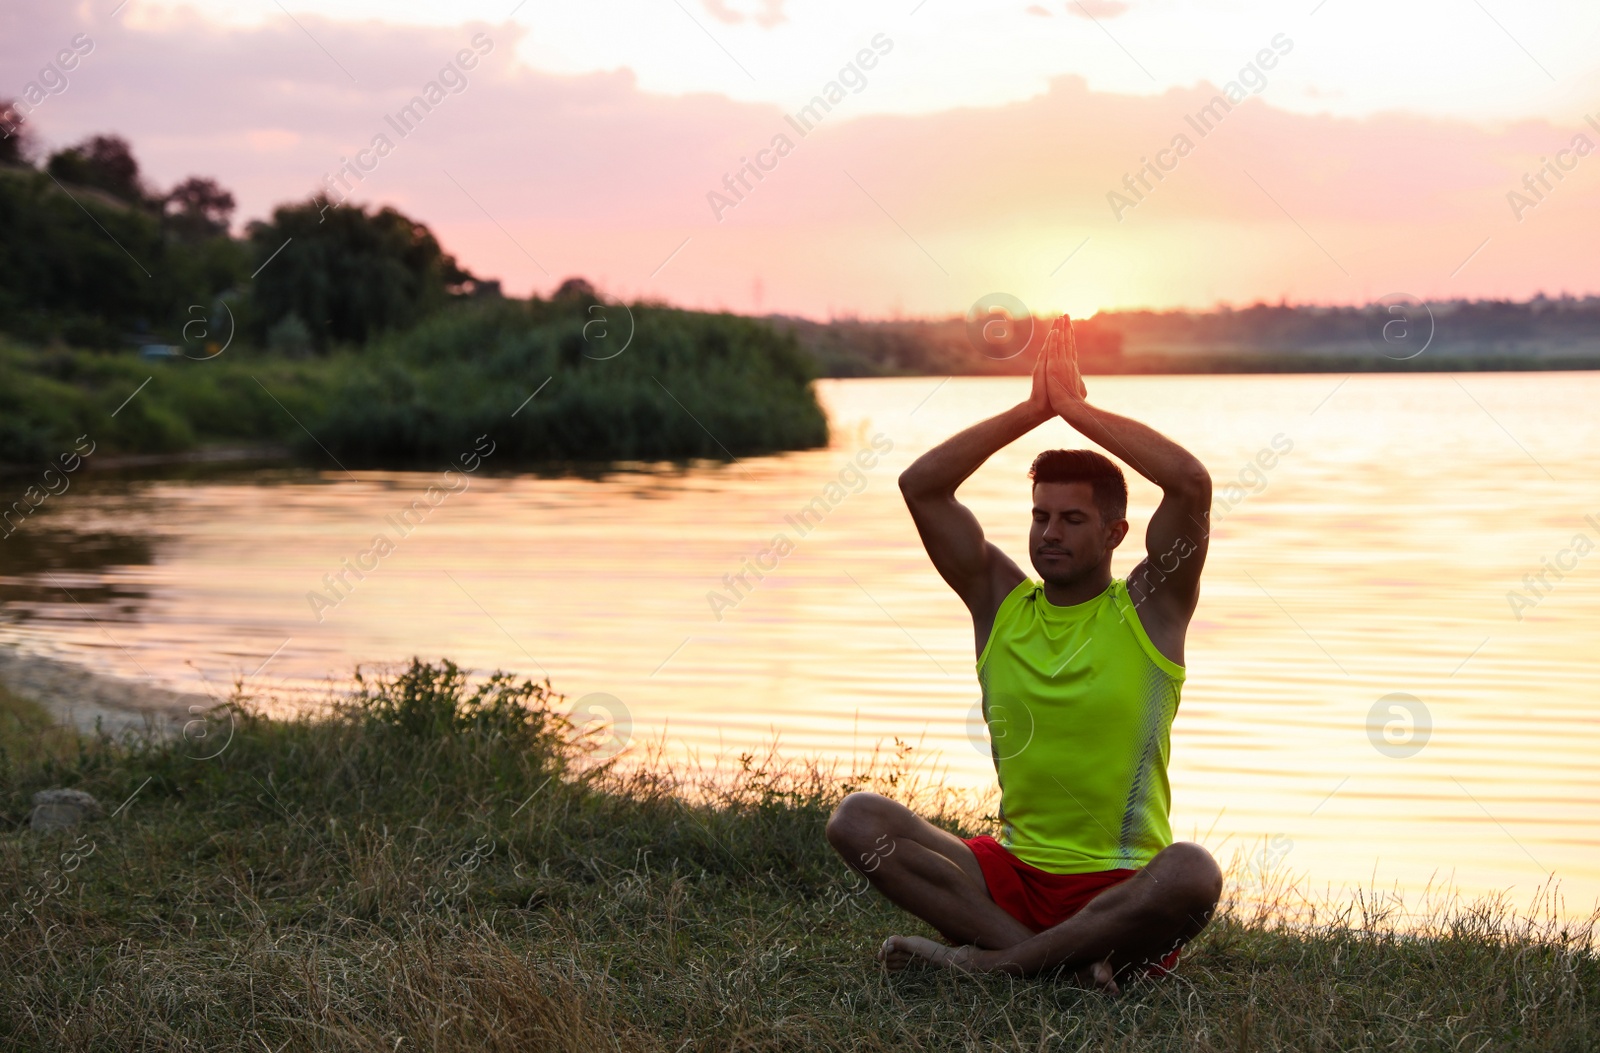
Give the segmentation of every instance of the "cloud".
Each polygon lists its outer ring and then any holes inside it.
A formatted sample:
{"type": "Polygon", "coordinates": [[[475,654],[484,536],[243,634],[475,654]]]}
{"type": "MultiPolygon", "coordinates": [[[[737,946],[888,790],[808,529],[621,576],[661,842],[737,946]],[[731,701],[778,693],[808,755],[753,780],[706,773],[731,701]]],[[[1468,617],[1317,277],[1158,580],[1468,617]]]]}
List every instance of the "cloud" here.
{"type": "Polygon", "coordinates": [[[753,15],[731,8],[726,0],[703,0],[704,8],[717,20],[730,25],[739,25],[752,18],[761,28],[770,28],[788,20],[783,9],[787,0],[758,0],[761,10],[753,15]]]}
{"type": "Polygon", "coordinates": [[[1109,19],[1117,17],[1127,12],[1129,5],[1121,0],[1067,0],[1067,12],[1081,18],[1098,19],[1109,19]]]}

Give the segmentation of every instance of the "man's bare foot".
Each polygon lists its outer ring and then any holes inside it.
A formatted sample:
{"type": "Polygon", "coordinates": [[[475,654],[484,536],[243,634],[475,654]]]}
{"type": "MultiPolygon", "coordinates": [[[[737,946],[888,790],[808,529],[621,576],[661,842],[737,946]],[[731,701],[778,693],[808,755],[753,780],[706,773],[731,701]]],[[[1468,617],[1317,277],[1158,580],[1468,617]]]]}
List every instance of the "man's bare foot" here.
{"type": "Polygon", "coordinates": [[[1100,961],[1075,972],[1074,979],[1081,986],[1114,996],[1120,994],[1120,988],[1114,979],[1114,971],[1108,961],[1100,961]]]}
{"type": "MultiPolygon", "coordinates": [[[[952,947],[927,938],[914,936],[890,936],[880,947],[877,958],[887,971],[896,972],[912,966],[939,966],[969,972],[990,972],[1004,969],[1006,962],[1005,951],[987,951],[972,945],[952,947]]],[[[1115,982],[1113,969],[1108,959],[1077,970],[1073,978],[1080,986],[1114,996],[1120,994],[1120,986],[1115,982]]]]}
{"type": "Polygon", "coordinates": [[[884,941],[877,954],[877,959],[887,971],[896,972],[913,965],[924,966],[934,965],[970,971],[976,967],[980,949],[974,946],[951,947],[927,938],[914,936],[892,936],[884,941]]]}

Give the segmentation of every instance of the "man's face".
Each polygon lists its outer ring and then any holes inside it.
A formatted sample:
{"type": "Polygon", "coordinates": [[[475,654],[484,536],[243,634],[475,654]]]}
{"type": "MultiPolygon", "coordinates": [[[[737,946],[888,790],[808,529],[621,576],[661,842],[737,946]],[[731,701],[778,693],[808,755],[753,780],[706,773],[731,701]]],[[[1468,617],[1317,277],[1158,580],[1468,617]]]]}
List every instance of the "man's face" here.
{"type": "Polygon", "coordinates": [[[1069,585],[1094,572],[1106,561],[1128,531],[1126,518],[1105,523],[1093,498],[1092,485],[1087,482],[1036,483],[1033,488],[1032,526],[1030,532],[1030,556],[1035,570],[1043,581],[1056,585],[1069,585]]]}

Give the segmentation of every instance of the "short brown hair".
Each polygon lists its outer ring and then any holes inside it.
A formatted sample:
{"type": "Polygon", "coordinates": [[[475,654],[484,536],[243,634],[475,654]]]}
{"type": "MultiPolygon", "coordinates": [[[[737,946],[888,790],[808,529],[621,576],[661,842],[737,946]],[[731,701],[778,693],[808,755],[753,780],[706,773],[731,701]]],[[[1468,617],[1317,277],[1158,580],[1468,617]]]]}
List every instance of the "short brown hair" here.
{"type": "Polygon", "coordinates": [[[1029,470],[1029,476],[1033,483],[1087,482],[1091,484],[1094,501],[1105,523],[1110,523],[1126,517],[1128,491],[1124,474],[1116,463],[1096,451],[1085,449],[1056,449],[1042,452],[1034,460],[1029,470]]]}

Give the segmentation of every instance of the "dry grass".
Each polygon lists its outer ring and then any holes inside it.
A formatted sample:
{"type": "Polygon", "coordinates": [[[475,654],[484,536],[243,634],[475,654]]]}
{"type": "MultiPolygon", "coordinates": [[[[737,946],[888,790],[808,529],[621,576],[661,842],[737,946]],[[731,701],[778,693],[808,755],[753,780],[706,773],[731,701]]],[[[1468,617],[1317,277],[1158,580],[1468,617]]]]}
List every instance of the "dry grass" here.
{"type": "MultiPolygon", "coordinates": [[[[757,1049],[1590,1050],[1600,1042],[1594,926],[1519,916],[1500,902],[1444,909],[1418,931],[1361,902],[1312,905],[1281,885],[1257,908],[1229,907],[1188,952],[1178,975],[1110,999],[1053,980],[879,974],[871,949],[907,922],[844,871],[820,837],[830,806],[850,787],[907,795],[917,786],[900,751],[851,774],[751,757],[736,776],[710,784],[661,765],[592,764],[548,686],[502,679],[472,686],[447,662],[376,681],[329,713],[294,721],[268,720],[241,700],[216,715],[206,741],[131,739],[54,750],[18,748],[20,737],[58,735],[25,718],[5,732],[0,812],[16,823],[34,789],[71,784],[127,806],[113,819],[45,837],[16,826],[1,835],[0,1048],[96,1050],[626,1050],[757,1049]]],[[[922,783],[919,804],[958,828],[974,818],[922,783]]]]}

